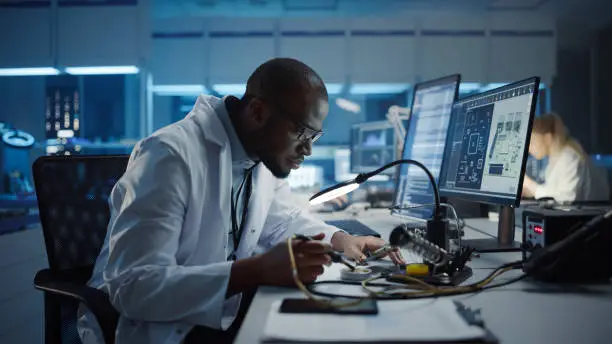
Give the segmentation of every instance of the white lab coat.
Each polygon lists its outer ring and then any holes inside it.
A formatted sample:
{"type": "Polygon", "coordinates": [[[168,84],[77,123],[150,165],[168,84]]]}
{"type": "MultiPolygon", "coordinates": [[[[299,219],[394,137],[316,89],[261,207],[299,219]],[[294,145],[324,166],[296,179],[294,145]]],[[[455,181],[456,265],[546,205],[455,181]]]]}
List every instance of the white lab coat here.
{"type": "Polygon", "coordinates": [[[603,201],[609,199],[609,187],[607,179],[606,172],[593,164],[588,157],[583,157],[569,146],[565,146],[562,150],[553,157],[549,159],[549,163],[545,171],[545,183],[537,186],[534,195],[536,199],[547,197],[552,197],[558,202],[585,201],[603,201]]]}
{"type": "MultiPolygon", "coordinates": [[[[119,181],[111,193],[111,218],[107,236],[89,284],[108,293],[112,304],[121,314],[116,334],[117,343],[180,343],[195,324],[226,330],[237,314],[241,295],[225,298],[232,262],[226,261],[230,219],[230,202],[232,167],[231,149],[226,132],[214,109],[224,105],[221,99],[202,95],[198,99],[192,112],[184,119],[159,131],[138,143],[132,152],[126,173],[119,181]]],[[[288,202],[289,187],[286,180],[278,179],[261,163],[253,171],[254,185],[246,226],[237,253],[238,259],[255,255],[258,248],[266,249],[282,241],[295,232],[310,234],[325,232],[327,242],[338,229],[323,223],[288,202]]],[[[85,343],[102,342],[100,333],[89,312],[79,319],[79,331],[85,343]]]]}

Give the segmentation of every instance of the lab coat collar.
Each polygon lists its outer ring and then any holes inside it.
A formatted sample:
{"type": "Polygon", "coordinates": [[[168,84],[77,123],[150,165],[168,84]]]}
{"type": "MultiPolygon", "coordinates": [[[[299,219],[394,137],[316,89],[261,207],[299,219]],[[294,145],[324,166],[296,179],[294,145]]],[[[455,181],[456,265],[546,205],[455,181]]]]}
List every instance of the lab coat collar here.
{"type": "Polygon", "coordinates": [[[247,155],[234,130],[225,107],[224,99],[202,94],[198,98],[192,111],[190,114],[198,125],[203,133],[204,140],[214,143],[223,149],[230,149],[232,158],[232,162],[236,161],[234,157],[237,154],[237,159],[247,162],[245,168],[252,167],[255,163],[247,155]],[[235,135],[235,139],[239,144],[238,154],[232,145],[232,135],[235,135]],[[229,128],[223,123],[222,116],[226,116],[229,123],[229,128]]]}
{"type": "Polygon", "coordinates": [[[256,164],[254,160],[249,157],[236,131],[226,107],[227,96],[222,98],[220,102],[216,103],[214,107],[217,114],[226,131],[230,144],[232,158],[232,162],[235,166],[239,165],[244,168],[249,168],[256,164]]]}
{"type": "Polygon", "coordinates": [[[193,117],[203,134],[203,139],[216,144],[220,147],[225,148],[229,143],[228,135],[220,119],[216,114],[216,105],[223,102],[222,99],[213,96],[205,95],[199,95],[193,109],[189,115],[189,116],[193,117]]]}

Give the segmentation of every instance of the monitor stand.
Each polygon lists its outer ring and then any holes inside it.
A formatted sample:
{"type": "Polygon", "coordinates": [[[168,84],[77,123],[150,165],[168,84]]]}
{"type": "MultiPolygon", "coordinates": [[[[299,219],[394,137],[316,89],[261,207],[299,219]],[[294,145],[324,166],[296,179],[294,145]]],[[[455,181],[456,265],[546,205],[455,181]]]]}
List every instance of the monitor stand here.
{"type": "Polygon", "coordinates": [[[486,252],[506,252],[521,251],[521,248],[520,244],[514,241],[515,231],[515,211],[513,207],[506,206],[502,206],[499,213],[499,217],[497,238],[483,239],[472,239],[462,240],[462,246],[468,246],[472,248],[477,252],[485,253],[486,252]]]}

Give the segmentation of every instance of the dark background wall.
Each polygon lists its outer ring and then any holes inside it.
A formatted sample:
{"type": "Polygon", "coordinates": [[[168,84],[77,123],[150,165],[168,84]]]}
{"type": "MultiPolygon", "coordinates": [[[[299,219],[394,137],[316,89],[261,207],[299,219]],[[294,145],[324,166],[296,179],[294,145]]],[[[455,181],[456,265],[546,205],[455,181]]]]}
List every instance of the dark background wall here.
{"type": "Polygon", "coordinates": [[[597,65],[596,71],[597,77],[597,96],[596,101],[597,123],[597,144],[602,153],[612,154],[612,26],[610,26],[598,33],[596,45],[597,65]]]}
{"type": "Polygon", "coordinates": [[[590,123],[589,118],[591,114],[591,82],[590,78],[591,58],[591,53],[589,47],[583,48],[568,48],[560,49],[557,53],[557,59],[558,73],[553,81],[551,89],[552,94],[551,103],[552,110],[560,115],[563,119],[570,132],[583,146],[589,152],[596,151],[596,147],[591,147],[590,136],[590,123]]]}

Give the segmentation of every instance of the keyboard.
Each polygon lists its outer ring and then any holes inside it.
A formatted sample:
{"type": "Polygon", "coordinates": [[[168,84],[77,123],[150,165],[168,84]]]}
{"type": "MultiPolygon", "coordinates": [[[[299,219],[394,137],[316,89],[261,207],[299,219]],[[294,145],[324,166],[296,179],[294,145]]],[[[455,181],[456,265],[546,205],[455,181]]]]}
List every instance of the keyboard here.
{"type": "Polygon", "coordinates": [[[352,235],[359,236],[369,236],[382,237],[379,233],[375,231],[361,222],[357,220],[349,219],[344,220],[335,220],[325,221],[325,223],[329,225],[334,226],[343,230],[352,235]]]}
{"type": "MultiPolygon", "coordinates": [[[[379,233],[368,226],[357,220],[351,219],[346,219],[344,220],[334,220],[326,221],[326,224],[334,226],[343,230],[352,235],[359,236],[370,236],[381,237],[380,233],[379,233]]],[[[424,232],[426,229],[426,223],[422,222],[417,222],[413,223],[405,223],[409,228],[413,228],[424,232]]]]}
{"type": "MultiPolygon", "coordinates": [[[[368,226],[357,220],[351,219],[346,219],[342,220],[333,220],[325,221],[326,224],[334,226],[341,229],[354,236],[373,236],[381,238],[380,232],[379,233],[368,226]]],[[[427,228],[427,224],[424,222],[409,222],[404,224],[416,233],[424,237],[426,236],[427,228]]],[[[457,239],[458,235],[462,237],[464,236],[464,232],[462,228],[457,232],[455,224],[451,222],[449,225],[449,239],[457,239]]]]}

